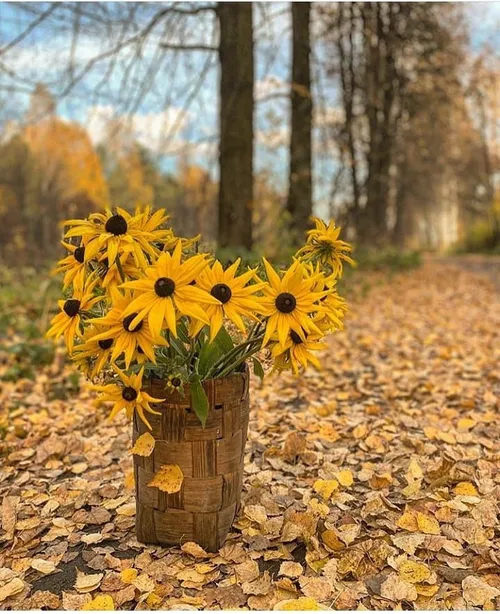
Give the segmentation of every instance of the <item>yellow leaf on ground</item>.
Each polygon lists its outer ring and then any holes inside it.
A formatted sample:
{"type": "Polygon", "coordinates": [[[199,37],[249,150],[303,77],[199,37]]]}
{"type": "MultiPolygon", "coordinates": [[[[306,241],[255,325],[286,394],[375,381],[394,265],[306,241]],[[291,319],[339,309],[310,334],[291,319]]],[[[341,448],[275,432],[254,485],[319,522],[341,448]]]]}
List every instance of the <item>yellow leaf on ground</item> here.
{"type": "Polygon", "coordinates": [[[194,542],[186,542],[181,546],[181,550],[185,553],[190,555],[196,558],[208,558],[210,555],[200,546],[194,542]]]}
{"type": "Polygon", "coordinates": [[[150,593],[146,599],[146,603],[150,606],[154,606],[158,605],[162,602],[162,598],[158,595],[155,593],[150,593]]]}
{"type": "Polygon", "coordinates": [[[125,475],[124,481],[124,485],[126,489],[133,490],[135,486],[135,480],[134,471],[132,470],[125,475]]]}
{"type": "Polygon", "coordinates": [[[457,425],[459,431],[460,430],[463,431],[472,429],[477,423],[474,419],[468,418],[460,418],[457,425]]]}
{"type": "Polygon", "coordinates": [[[431,573],[429,569],[425,564],[412,561],[403,561],[400,566],[398,571],[402,579],[413,584],[420,583],[426,581],[430,577],[431,573]]]}
{"type": "Polygon", "coordinates": [[[330,549],[334,551],[339,551],[344,549],[345,545],[339,538],[336,533],[332,530],[325,530],[321,535],[322,540],[326,546],[330,549]]]}
{"type": "Polygon", "coordinates": [[[171,493],[175,493],[181,490],[184,477],[182,470],[178,465],[163,465],[148,484],[151,487],[155,487],[164,492],[171,493]]]}
{"type": "Polygon", "coordinates": [[[418,463],[415,458],[412,458],[410,462],[406,476],[408,481],[413,480],[418,480],[423,478],[423,471],[418,463]]]}
{"type": "Polygon", "coordinates": [[[416,583],[415,587],[417,591],[418,595],[426,597],[431,597],[436,594],[439,589],[439,585],[417,584],[416,583]]]}
{"type": "Polygon", "coordinates": [[[478,493],[474,485],[470,482],[460,482],[455,486],[454,491],[455,495],[464,496],[473,496],[477,497],[478,493]]]}
{"type": "Polygon", "coordinates": [[[325,518],[328,516],[330,509],[326,504],[322,503],[316,498],[312,498],[309,502],[308,505],[311,510],[319,515],[320,517],[325,518]]]}
{"type": "Polygon", "coordinates": [[[344,487],[350,487],[353,483],[354,481],[352,472],[348,469],[346,469],[339,471],[336,475],[336,477],[339,483],[344,487]]]}
{"type": "Polygon", "coordinates": [[[305,611],[318,610],[323,609],[319,605],[315,599],[306,597],[300,597],[300,598],[281,601],[276,604],[273,609],[280,611],[305,611]]]}
{"type": "Polygon", "coordinates": [[[115,610],[113,599],[110,595],[102,594],[104,595],[99,595],[89,602],[85,603],[81,609],[81,611],[108,611],[115,610]]]}
{"type": "Polygon", "coordinates": [[[152,435],[148,432],[146,432],[137,439],[134,445],[129,452],[135,455],[146,457],[150,456],[154,449],[155,445],[155,440],[152,435]]]}
{"type": "Polygon", "coordinates": [[[338,489],[339,485],[338,481],[334,479],[332,480],[327,480],[319,479],[315,481],[313,487],[314,491],[321,495],[324,499],[328,500],[334,492],[338,489]]]}
{"type": "Polygon", "coordinates": [[[418,531],[419,529],[417,521],[417,513],[413,510],[406,510],[403,514],[398,520],[397,524],[400,528],[405,529],[409,531],[418,531]]]}
{"type": "Polygon", "coordinates": [[[418,530],[426,534],[437,535],[441,533],[439,524],[437,520],[433,517],[429,515],[417,512],[416,516],[417,520],[418,530]]]}
{"type": "Polygon", "coordinates": [[[129,584],[133,582],[137,577],[138,573],[136,569],[131,568],[127,568],[122,570],[120,574],[120,578],[124,583],[129,584]]]}

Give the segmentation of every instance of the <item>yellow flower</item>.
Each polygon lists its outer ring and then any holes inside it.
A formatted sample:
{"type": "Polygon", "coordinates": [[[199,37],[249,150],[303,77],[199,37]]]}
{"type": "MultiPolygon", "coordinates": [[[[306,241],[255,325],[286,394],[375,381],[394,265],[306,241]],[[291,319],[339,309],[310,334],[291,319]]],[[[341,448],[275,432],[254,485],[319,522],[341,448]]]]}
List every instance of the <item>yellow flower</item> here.
{"type": "Polygon", "coordinates": [[[284,344],[276,343],[271,350],[271,354],[275,361],[273,369],[279,371],[290,368],[294,374],[298,374],[301,367],[305,370],[309,363],[320,370],[320,363],[317,357],[312,353],[314,352],[326,349],[327,345],[321,341],[322,334],[304,334],[305,339],[301,338],[295,331],[291,330],[289,335],[284,344]]]}
{"type": "Polygon", "coordinates": [[[77,285],[82,286],[85,279],[85,272],[87,260],[85,257],[85,248],[83,245],[77,246],[61,241],[62,245],[71,253],[57,263],[57,267],[53,270],[52,274],[64,273],[63,286],[63,291],[73,282],[77,285]]]}
{"type": "Polygon", "coordinates": [[[294,262],[282,277],[276,272],[266,259],[263,259],[269,283],[263,289],[265,296],[259,299],[262,314],[268,317],[263,343],[264,347],[277,330],[279,343],[284,345],[291,329],[295,331],[299,337],[305,339],[305,334],[312,332],[322,333],[313,322],[311,316],[322,309],[318,304],[324,293],[320,292],[314,292],[312,289],[315,279],[307,278],[304,265],[298,261],[294,262]]]}
{"type": "MultiPolygon", "coordinates": [[[[238,258],[225,272],[220,262],[216,261],[211,268],[207,267],[196,280],[196,287],[207,292],[220,301],[220,304],[208,305],[205,310],[210,322],[210,343],[214,340],[222,326],[224,317],[229,319],[245,334],[246,328],[241,316],[256,320],[255,313],[260,311],[260,305],[254,294],[267,284],[263,283],[247,285],[255,276],[255,270],[250,270],[239,276],[235,276],[242,259],[238,258]]],[[[196,335],[203,326],[203,322],[196,321],[191,330],[191,335],[196,335]]]]}
{"type": "Polygon", "coordinates": [[[51,327],[46,334],[47,338],[54,337],[56,340],[63,335],[70,355],[73,351],[75,337],[82,337],[81,324],[81,317],[82,313],[91,309],[102,297],[93,297],[92,292],[98,280],[93,274],[83,284],[77,283],[73,288],[72,298],[58,301],[61,312],[54,317],[51,321],[51,327]]]}
{"type": "MultiPolygon", "coordinates": [[[[117,254],[132,253],[137,265],[143,268],[148,264],[144,254],[148,254],[152,258],[156,257],[157,251],[152,244],[155,241],[161,241],[169,232],[157,228],[160,217],[156,218],[152,217],[145,221],[143,213],[132,217],[125,209],[117,208],[115,213],[107,209],[106,214],[94,213],[90,215],[88,220],[67,220],[64,225],[72,227],[66,232],[65,237],[81,236],[85,249],[87,259],[93,259],[102,251],[106,252],[109,264],[114,264],[117,254]]],[[[161,213],[161,210],[154,215],[161,213]]]]}
{"type": "Polygon", "coordinates": [[[316,266],[306,265],[306,271],[310,278],[314,280],[313,291],[323,293],[320,303],[322,309],[313,320],[324,333],[343,329],[343,319],[348,308],[344,299],[339,296],[336,286],[337,280],[334,274],[327,276],[324,275],[317,263],[316,266]]]}
{"type": "Polygon", "coordinates": [[[149,403],[161,403],[166,399],[158,399],[151,396],[142,390],[142,381],[144,370],[144,366],[138,374],[127,376],[115,366],[113,367],[121,380],[121,384],[93,385],[91,388],[102,394],[101,400],[114,403],[109,418],[110,419],[114,418],[119,412],[125,409],[127,417],[131,419],[135,410],[143,422],[151,429],[151,426],[145,416],[145,411],[159,416],[159,412],[154,411],[151,407],[149,403]]]}
{"type": "Polygon", "coordinates": [[[125,309],[130,305],[132,298],[131,293],[122,294],[117,288],[112,288],[111,293],[113,306],[106,316],[99,318],[95,318],[90,322],[103,327],[104,331],[90,338],[90,342],[110,339],[114,341],[111,354],[111,361],[115,361],[120,355],[124,354],[126,369],[135,357],[138,346],[151,362],[156,363],[154,349],[154,345],[168,345],[165,339],[159,335],[153,335],[147,323],[142,321],[136,324],[132,322],[137,314],[133,313],[126,316],[125,309]]]}
{"type": "Polygon", "coordinates": [[[110,359],[114,339],[109,337],[104,339],[96,340],[93,337],[103,331],[101,327],[90,326],[85,331],[83,337],[84,343],[75,346],[72,358],[77,364],[80,369],[86,373],[86,375],[92,378],[99,374],[104,368],[110,359]]]}
{"type": "Polygon", "coordinates": [[[180,242],[176,245],[173,254],[163,252],[154,265],[146,269],[144,278],[122,284],[123,288],[133,289],[136,293],[136,297],[125,310],[124,315],[129,317],[135,313],[130,326],[135,327],[147,317],[149,325],[153,335],[158,336],[163,328],[170,330],[175,337],[177,336],[176,319],[183,314],[210,324],[205,311],[207,306],[211,304],[218,305],[219,301],[205,291],[191,284],[209,263],[205,255],[197,255],[190,258],[181,263],[182,247],[180,242]]]}
{"type": "Polygon", "coordinates": [[[103,253],[98,264],[98,271],[102,278],[101,286],[107,290],[109,296],[112,288],[116,288],[123,283],[120,271],[118,267],[118,258],[120,263],[122,271],[125,277],[129,279],[136,279],[140,277],[141,273],[140,269],[136,267],[133,260],[128,252],[125,252],[117,258],[117,261],[109,267],[108,258],[103,253]]]}
{"type": "Polygon", "coordinates": [[[335,226],[334,220],[327,225],[321,220],[317,218],[312,218],[315,224],[315,228],[307,232],[308,237],[306,245],[297,252],[297,257],[309,257],[317,259],[321,264],[330,266],[336,278],[342,274],[343,264],[343,260],[354,266],[355,262],[348,254],[353,250],[350,244],[338,238],[340,234],[341,228],[335,226]]]}

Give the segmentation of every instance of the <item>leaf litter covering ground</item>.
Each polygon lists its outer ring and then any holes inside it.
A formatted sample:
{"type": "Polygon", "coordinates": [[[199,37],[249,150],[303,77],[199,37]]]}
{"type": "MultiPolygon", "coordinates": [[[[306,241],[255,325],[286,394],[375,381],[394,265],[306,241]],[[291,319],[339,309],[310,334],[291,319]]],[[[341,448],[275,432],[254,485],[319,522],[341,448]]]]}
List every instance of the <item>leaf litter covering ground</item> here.
{"type": "Polygon", "coordinates": [[[0,494],[3,500],[0,566],[0,606],[4,609],[203,609],[500,609],[500,544],[497,502],[500,491],[499,450],[500,317],[499,297],[487,279],[445,265],[426,267],[388,279],[383,274],[371,274],[356,293],[345,332],[331,338],[322,373],[309,372],[302,378],[267,379],[262,388],[254,381],[243,510],[223,549],[211,556],[190,542],[179,548],[146,547],[135,541],[133,485],[131,481],[130,430],[123,419],[107,423],[105,408],[94,410],[88,392],[69,400],[48,400],[45,393],[50,382],[63,376],[57,361],[36,380],[2,384],[1,403],[15,417],[3,443],[3,463],[0,473],[0,494]]]}

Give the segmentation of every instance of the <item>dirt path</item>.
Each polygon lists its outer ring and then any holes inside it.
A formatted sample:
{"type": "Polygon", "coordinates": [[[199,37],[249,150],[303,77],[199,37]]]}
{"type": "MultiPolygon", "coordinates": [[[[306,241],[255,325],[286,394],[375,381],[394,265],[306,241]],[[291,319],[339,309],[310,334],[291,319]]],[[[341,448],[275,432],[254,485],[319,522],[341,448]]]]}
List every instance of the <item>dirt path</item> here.
{"type": "Polygon", "coordinates": [[[500,298],[489,279],[451,265],[434,262],[389,280],[382,275],[368,277],[353,303],[345,331],[330,338],[322,373],[309,372],[299,379],[290,376],[253,383],[252,416],[246,458],[244,506],[227,544],[215,557],[196,553],[195,549],[166,549],[142,546],[134,539],[134,501],[130,483],[129,428],[121,418],[109,425],[104,407],[96,410],[86,392],[71,400],[48,400],[51,381],[61,376],[57,371],[41,373],[36,382],[2,383],[0,402],[11,410],[14,421],[4,443],[4,460],[0,472],[0,496],[3,500],[0,564],[0,608],[78,609],[93,598],[108,594],[117,609],[271,609],[284,600],[308,599],[294,603],[297,610],[316,605],[338,609],[500,609],[500,530],[497,505],[500,493],[499,408],[500,376],[500,298]]]}

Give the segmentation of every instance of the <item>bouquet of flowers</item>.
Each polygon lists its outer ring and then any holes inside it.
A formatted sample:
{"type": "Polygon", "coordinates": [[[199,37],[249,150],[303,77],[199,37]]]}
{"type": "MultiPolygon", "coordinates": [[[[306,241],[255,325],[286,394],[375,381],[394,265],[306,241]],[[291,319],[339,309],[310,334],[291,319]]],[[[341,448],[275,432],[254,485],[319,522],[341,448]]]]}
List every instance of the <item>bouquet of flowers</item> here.
{"type": "Polygon", "coordinates": [[[347,306],[335,288],[345,262],[352,263],[349,244],[339,239],[340,228],[314,218],[315,227],[308,232],[305,244],[296,254],[287,270],[277,270],[264,257],[258,266],[244,269],[240,259],[225,267],[211,255],[199,251],[199,237],[188,239],[177,237],[167,223],[168,217],[162,208],[154,212],[147,206],[131,214],[120,208],[92,214],[85,220],[76,219],[65,221],[65,239],[62,243],[69,253],[59,262],[55,272],[64,273],[63,298],[59,303],[60,312],[53,318],[47,337],[63,337],[71,359],[92,380],[94,389],[113,404],[110,418],[124,409],[130,419],[135,411],[149,428],[147,413],[156,413],[151,404],[163,401],[149,395],[143,388],[143,380],[154,376],[165,381],[165,390],[183,390],[185,384],[190,384],[193,409],[203,425],[207,419],[208,403],[201,382],[210,378],[222,378],[240,370],[251,360],[256,374],[262,377],[264,373],[259,357],[263,349],[273,361],[273,371],[290,370],[296,374],[309,365],[320,368],[316,353],[325,348],[324,335],[341,328],[347,306]]]}

